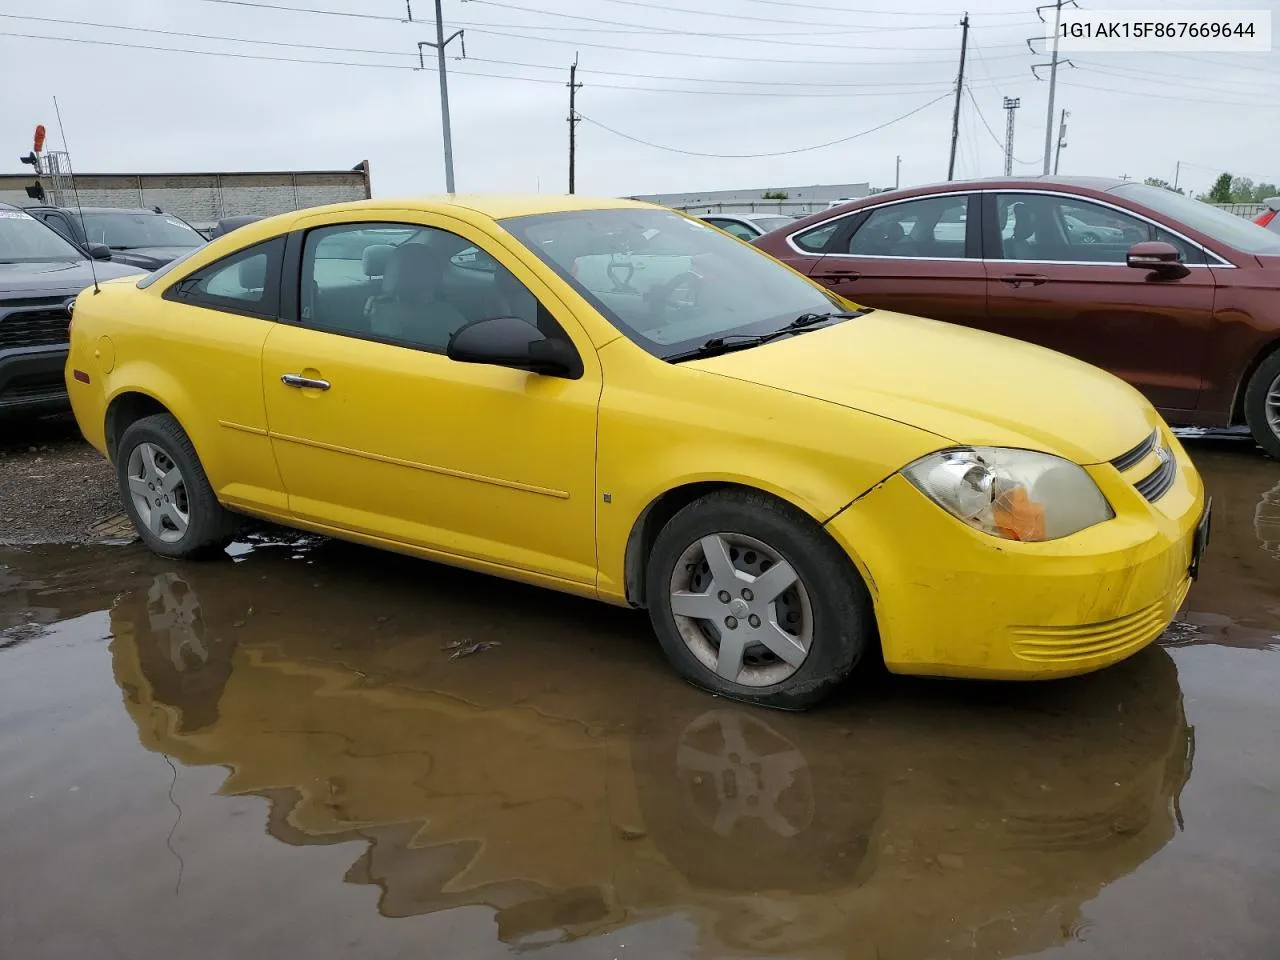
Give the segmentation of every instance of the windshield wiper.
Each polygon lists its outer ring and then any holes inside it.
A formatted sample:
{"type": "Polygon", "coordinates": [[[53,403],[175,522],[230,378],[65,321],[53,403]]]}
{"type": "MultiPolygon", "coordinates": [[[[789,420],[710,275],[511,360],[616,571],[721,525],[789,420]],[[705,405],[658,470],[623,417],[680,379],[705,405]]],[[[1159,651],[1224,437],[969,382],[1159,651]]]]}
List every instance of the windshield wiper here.
{"type": "Polygon", "coordinates": [[[675,363],[687,360],[708,357],[760,345],[786,336],[795,335],[831,321],[858,318],[871,312],[872,308],[864,308],[851,312],[835,311],[824,313],[804,313],[782,327],[763,334],[737,334],[714,337],[695,348],[664,357],[669,362],[675,363]]]}

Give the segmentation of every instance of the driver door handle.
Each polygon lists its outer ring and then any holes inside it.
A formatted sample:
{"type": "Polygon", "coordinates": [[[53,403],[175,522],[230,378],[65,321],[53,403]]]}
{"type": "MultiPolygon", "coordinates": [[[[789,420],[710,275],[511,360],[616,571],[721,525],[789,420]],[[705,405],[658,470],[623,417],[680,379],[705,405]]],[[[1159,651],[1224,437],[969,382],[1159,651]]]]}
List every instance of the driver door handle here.
{"type": "Polygon", "coordinates": [[[835,284],[857,280],[860,276],[860,272],[849,270],[847,271],[828,271],[821,274],[814,278],[826,284],[835,284]]]}
{"type": "Polygon", "coordinates": [[[1001,282],[1017,287],[1025,285],[1035,286],[1048,282],[1048,277],[1042,275],[1027,273],[1020,273],[998,277],[1001,282]]]}
{"type": "Polygon", "coordinates": [[[317,379],[305,377],[299,374],[291,374],[287,373],[280,376],[281,381],[284,385],[300,389],[310,388],[311,389],[326,390],[330,389],[331,385],[329,381],[322,379],[317,379]]]}

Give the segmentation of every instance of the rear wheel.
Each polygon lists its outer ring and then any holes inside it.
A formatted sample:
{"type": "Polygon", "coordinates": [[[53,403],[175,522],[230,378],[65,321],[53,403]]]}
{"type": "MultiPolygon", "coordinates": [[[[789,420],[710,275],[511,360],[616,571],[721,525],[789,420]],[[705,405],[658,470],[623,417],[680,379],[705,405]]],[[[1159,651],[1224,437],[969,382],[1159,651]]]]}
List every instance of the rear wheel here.
{"type": "Polygon", "coordinates": [[[1251,378],[1245,394],[1244,407],[1247,422],[1256,441],[1273,457],[1280,460],[1280,349],[1265,360],[1251,378]]]}
{"type": "Polygon", "coordinates": [[[173,558],[190,558],[215,552],[228,544],[240,526],[238,518],[218,503],[190,440],[176,420],[170,414],[156,414],[136,421],[125,430],[115,452],[118,484],[126,511],[145,544],[156,553],[173,558]]]}
{"type": "Polygon", "coordinates": [[[650,617],[667,656],[685,678],[720,695],[771,707],[801,710],[821,700],[852,672],[875,631],[869,595],[847,556],[830,537],[801,512],[764,494],[729,490],[700,499],[677,513],[658,536],[649,560],[646,583],[650,617]]]}

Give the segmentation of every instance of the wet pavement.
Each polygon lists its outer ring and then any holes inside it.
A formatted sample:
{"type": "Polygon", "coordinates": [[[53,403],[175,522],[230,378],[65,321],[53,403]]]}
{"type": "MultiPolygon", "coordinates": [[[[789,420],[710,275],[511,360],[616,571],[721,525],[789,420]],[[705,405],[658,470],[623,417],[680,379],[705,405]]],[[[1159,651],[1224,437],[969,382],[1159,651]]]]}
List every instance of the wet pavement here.
{"type": "Polygon", "coordinates": [[[1280,466],[1237,443],[1189,443],[1215,499],[1215,528],[1202,577],[1163,643],[1092,677],[1032,686],[923,681],[867,673],[829,707],[800,716],[742,708],[685,686],[668,670],[641,615],[329,541],[261,536],[218,563],[176,564],[135,546],[67,545],[0,548],[0,956],[8,958],[502,958],[809,958],[1275,959],[1280,946],[1280,466]]]}

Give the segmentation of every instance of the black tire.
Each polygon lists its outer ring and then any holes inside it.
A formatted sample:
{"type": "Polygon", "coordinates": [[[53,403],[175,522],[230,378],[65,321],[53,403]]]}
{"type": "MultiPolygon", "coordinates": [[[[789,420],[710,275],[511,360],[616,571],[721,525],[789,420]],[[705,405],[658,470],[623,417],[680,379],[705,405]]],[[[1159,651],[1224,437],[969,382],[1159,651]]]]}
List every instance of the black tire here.
{"type": "Polygon", "coordinates": [[[680,510],[659,533],[647,562],[646,592],[651,622],[666,655],[681,675],[692,683],[727,698],[778,709],[803,710],[821,701],[851,674],[876,634],[873,607],[867,590],[852,562],[832,539],[806,515],[787,504],[764,494],[734,490],[710,494],[680,510]],[[748,685],[723,678],[696,656],[682,635],[672,610],[670,584],[683,554],[703,537],[714,534],[743,536],[762,543],[791,565],[807,594],[812,621],[808,655],[787,678],[767,686],[748,685]]]}
{"type": "Polygon", "coordinates": [[[118,486],[124,508],[146,546],[159,555],[181,559],[193,559],[218,553],[230,542],[243,522],[220,504],[214,494],[192,443],[175,418],[168,414],[157,414],[134,421],[124,432],[114,452],[118,486]],[[150,443],[165,455],[180,471],[185,491],[188,521],[184,532],[172,539],[163,539],[151,530],[138,508],[130,489],[129,463],[133,453],[142,443],[150,443]]]}
{"type": "Polygon", "coordinates": [[[1262,363],[1252,376],[1246,389],[1244,404],[1246,421],[1257,443],[1273,457],[1280,460],[1280,429],[1269,424],[1267,415],[1268,395],[1274,390],[1280,391],[1280,350],[1276,350],[1262,363]]]}

